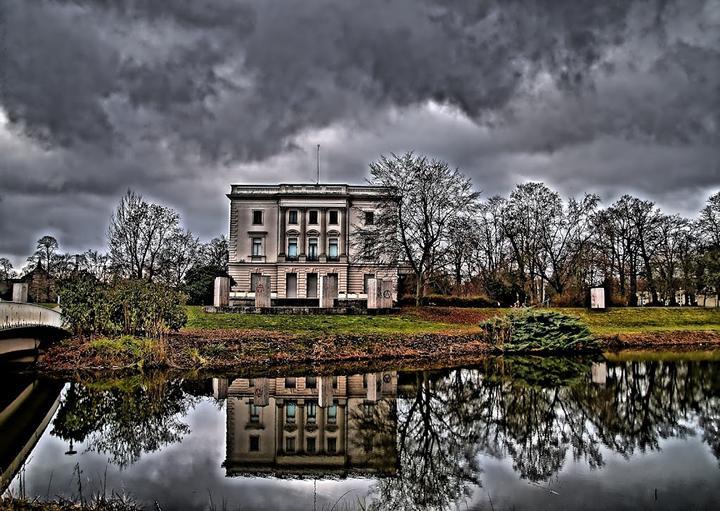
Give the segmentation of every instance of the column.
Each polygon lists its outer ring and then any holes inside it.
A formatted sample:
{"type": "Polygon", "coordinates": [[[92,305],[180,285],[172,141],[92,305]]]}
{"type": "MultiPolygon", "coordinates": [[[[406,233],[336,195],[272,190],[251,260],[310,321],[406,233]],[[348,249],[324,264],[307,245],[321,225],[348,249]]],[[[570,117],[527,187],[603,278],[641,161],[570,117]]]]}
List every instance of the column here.
{"type": "Polygon", "coordinates": [[[319,212],[321,216],[320,221],[320,235],[319,244],[320,262],[326,262],[327,259],[326,248],[327,241],[326,238],[327,208],[321,208],[319,212]]]}
{"type": "Polygon", "coordinates": [[[297,440],[296,452],[305,452],[305,422],[305,403],[304,399],[302,400],[298,400],[297,404],[296,413],[296,421],[297,429],[298,433],[297,440]]]}
{"type": "Polygon", "coordinates": [[[286,230],[286,212],[287,208],[283,207],[279,207],[279,215],[278,238],[278,255],[284,257],[286,249],[286,238],[285,234],[286,230]]]}
{"type": "Polygon", "coordinates": [[[284,400],[277,400],[276,403],[276,449],[275,454],[277,455],[278,452],[284,452],[285,447],[284,442],[284,417],[285,419],[284,400]]]}
{"type": "Polygon", "coordinates": [[[300,215],[300,237],[299,241],[300,245],[299,249],[300,251],[300,261],[305,261],[306,255],[306,225],[307,221],[306,216],[306,208],[299,208],[298,214],[300,215]]]}
{"type": "Polygon", "coordinates": [[[339,245],[340,257],[342,258],[347,255],[346,242],[346,219],[348,216],[347,208],[339,210],[339,223],[343,232],[339,238],[339,245]]]}

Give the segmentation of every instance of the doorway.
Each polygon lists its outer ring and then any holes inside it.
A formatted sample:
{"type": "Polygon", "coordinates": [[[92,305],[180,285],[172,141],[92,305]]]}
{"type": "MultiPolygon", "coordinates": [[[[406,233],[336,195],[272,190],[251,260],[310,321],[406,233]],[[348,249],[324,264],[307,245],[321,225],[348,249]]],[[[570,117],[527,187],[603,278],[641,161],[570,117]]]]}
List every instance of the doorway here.
{"type": "Polygon", "coordinates": [[[286,273],[286,298],[297,298],[297,273],[286,273]]]}

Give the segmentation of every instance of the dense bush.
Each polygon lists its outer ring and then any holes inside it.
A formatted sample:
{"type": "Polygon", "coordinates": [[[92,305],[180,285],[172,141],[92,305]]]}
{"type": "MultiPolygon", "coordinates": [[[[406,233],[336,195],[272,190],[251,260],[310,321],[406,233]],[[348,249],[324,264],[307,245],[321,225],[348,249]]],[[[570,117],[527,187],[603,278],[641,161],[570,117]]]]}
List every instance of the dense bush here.
{"type": "Polygon", "coordinates": [[[538,310],[520,310],[485,321],[479,325],[483,328],[487,340],[500,350],[507,352],[543,352],[589,350],[596,349],[597,344],[591,335],[588,328],[578,318],[552,311],[538,310]]]}
{"type": "Polygon", "coordinates": [[[186,323],[187,318],[184,306],[186,299],[184,295],[163,285],[142,280],[117,280],[110,285],[104,284],[85,274],[79,274],[63,282],[60,294],[60,300],[64,320],[75,334],[132,335],[146,337],[159,338],[171,331],[177,331],[186,323]]]}
{"type": "MultiPolygon", "coordinates": [[[[425,295],[421,300],[421,305],[426,306],[466,307],[498,307],[498,302],[485,296],[464,296],[436,295],[425,295]]],[[[400,299],[400,305],[404,305],[408,306],[415,305],[415,297],[406,297],[400,299]]]]}

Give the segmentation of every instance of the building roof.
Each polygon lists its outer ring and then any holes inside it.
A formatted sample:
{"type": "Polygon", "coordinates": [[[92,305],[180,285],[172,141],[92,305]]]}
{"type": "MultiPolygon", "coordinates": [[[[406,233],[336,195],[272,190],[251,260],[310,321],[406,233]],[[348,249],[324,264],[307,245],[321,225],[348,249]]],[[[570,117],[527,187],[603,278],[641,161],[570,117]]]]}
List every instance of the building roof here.
{"type": "Polygon", "coordinates": [[[275,198],[291,196],[296,197],[331,197],[336,198],[340,197],[347,198],[377,198],[387,194],[391,189],[387,187],[371,185],[324,184],[279,183],[281,184],[231,184],[231,190],[227,197],[231,199],[238,198],[275,198]]]}

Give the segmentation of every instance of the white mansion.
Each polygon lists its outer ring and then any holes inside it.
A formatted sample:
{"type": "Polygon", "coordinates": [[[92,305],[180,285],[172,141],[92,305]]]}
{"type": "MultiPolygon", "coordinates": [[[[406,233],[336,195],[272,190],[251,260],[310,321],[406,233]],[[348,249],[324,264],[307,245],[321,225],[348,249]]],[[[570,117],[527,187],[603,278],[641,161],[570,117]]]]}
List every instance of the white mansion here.
{"type": "Polygon", "coordinates": [[[317,299],[319,278],[323,276],[337,276],[339,299],[365,299],[367,280],[374,277],[392,279],[397,290],[398,267],[379,264],[376,260],[360,260],[351,242],[353,232],[357,225],[373,224],[378,203],[387,190],[381,187],[338,184],[281,184],[277,185],[231,185],[230,200],[229,273],[234,281],[230,295],[231,300],[252,299],[258,276],[271,276],[271,295],[273,299],[317,299]]]}

